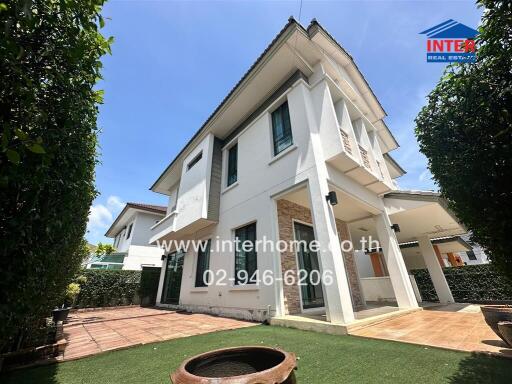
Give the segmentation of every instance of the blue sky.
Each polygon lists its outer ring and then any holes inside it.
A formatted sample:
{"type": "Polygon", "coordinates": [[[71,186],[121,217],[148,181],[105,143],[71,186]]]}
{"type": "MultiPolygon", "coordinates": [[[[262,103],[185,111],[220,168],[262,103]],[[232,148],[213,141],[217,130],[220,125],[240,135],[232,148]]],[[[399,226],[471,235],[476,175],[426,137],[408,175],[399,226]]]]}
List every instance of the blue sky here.
{"type": "MultiPolygon", "coordinates": [[[[104,58],[104,79],[100,85],[105,91],[105,103],[101,106],[98,124],[102,131],[100,135],[100,161],[95,174],[99,194],[91,209],[87,236],[88,242],[108,241],[103,235],[125,203],[131,201],[166,205],[167,197],[149,191],[150,186],[285,24],[290,14],[299,20],[300,1],[208,1],[127,1],[109,0],[102,14],[109,19],[103,33],[116,39],[110,56],[104,58]]],[[[426,63],[425,38],[420,32],[450,18],[472,27],[478,26],[481,12],[472,1],[303,1],[300,22],[305,26],[315,17],[353,57],[388,114],[386,121],[401,147],[391,153],[408,173],[398,180],[403,189],[436,189],[426,167],[426,159],[419,153],[414,134],[414,119],[424,102],[426,96],[440,77],[445,65],[436,63],[426,63]]]]}

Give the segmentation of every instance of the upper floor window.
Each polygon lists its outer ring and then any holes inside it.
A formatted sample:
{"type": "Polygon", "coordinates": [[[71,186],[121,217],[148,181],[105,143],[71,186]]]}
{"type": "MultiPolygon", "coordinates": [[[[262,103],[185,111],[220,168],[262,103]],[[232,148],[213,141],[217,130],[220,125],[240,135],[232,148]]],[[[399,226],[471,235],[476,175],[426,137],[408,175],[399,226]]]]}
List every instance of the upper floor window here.
{"type": "Polygon", "coordinates": [[[276,155],[293,144],[293,141],[291,127],[288,104],[286,101],[272,113],[272,129],[273,137],[274,155],[276,155]]]}
{"type": "Polygon", "coordinates": [[[197,155],[188,163],[187,167],[187,171],[189,170],[196,164],[201,160],[202,156],[202,151],[197,155]]]}
{"type": "Polygon", "coordinates": [[[197,258],[197,262],[195,282],[195,287],[206,287],[209,276],[205,276],[205,272],[209,269],[209,257],[210,255],[211,239],[206,242],[201,244],[198,253],[197,258]]]}
{"type": "Polygon", "coordinates": [[[255,246],[256,238],[256,222],[242,227],[235,230],[236,247],[235,254],[235,285],[244,284],[254,284],[257,277],[255,273],[257,269],[257,255],[255,246]]]}
{"type": "Polygon", "coordinates": [[[130,238],[133,226],[133,224],[132,222],[128,228],[126,235],[126,239],[129,239],[130,238]]]}
{"type": "Polygon", "coordinates": [[[238,156],[237,155],[238,151],[237,144],[234,144],[228,151],[227,182],[227,186],[231,185],[237,181],[237,160],[238,156]]]}

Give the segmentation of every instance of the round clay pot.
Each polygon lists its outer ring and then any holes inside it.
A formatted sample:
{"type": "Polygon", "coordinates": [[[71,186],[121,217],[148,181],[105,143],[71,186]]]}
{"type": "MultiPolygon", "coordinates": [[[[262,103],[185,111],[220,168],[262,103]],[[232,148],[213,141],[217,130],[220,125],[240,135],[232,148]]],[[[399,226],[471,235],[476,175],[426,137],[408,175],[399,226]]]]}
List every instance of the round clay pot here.
{"type": "Polygon", "coordinates": [[[502,322],[498,322],[498,328],[502,338],[507,344],[508,346],[512,348],[512,322],[510,321],[500,321],[502,322]]]}
{"type": "Polygon", "coordinates": [[[293,371],[296,367],[296,358],[294,354],[275,348],[256,346],[239,347],[220,349],[201,354],[185,360],[178,369],[171,374],[171,381],[175,384],[274,384],[278,383],[287,384],[296,384],[296,379],[293,371]]]}
{"type": "Polygon", "coordinates": [[[485,306],[481,306],[481,310],[485,320],[488,326],[501,338],[506,342],[506,340],[502,336],[498,328],[498,322],[503,321],[512,321],[512,306],[508,305],[487,305],[485,306]]]}

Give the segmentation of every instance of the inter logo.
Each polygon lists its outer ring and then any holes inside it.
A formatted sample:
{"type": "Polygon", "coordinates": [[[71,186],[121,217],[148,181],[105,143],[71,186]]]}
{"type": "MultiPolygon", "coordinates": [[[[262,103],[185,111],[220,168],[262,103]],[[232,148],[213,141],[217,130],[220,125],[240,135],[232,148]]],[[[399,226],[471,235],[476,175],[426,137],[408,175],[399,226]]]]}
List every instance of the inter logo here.
{"type": "Polygon", "coordinates": [[[475,37],[479,34],[476,30],[451,19],[419,33],[427,35],[427,62],[475,62],[476,58],[476,50],[475,37]]]}

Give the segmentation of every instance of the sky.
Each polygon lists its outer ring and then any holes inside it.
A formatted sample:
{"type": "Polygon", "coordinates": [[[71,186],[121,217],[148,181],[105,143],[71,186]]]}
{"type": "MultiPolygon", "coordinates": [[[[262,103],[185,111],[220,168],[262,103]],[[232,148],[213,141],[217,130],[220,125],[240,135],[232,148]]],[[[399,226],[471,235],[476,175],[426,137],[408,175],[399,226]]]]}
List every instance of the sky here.
{"type": "Polygon", "coordinates": [[[350,53],[388,114],[385,120],[401,147],[390,153],[408,173],[397,180],[402,189],[437,190],[427,167],[427,159],[420,153],[414,134],[414,119],[425,102],[425,96],[433,89],[443,72],[445,64],[426,62],[425,36],[418,33],[450,18],[474,28],[478,26],[482,11],[471,1],[302,1],[298,0],[288,1],[159,1],[109,0],[102,11],[107,20],[103,35],[115,37],[111,55],[103,58],[103,79],[98,87],[105,90],[105,98],[98,117],[100,162],[96,170],[96,186],[99,193],[91,208],[86,238],[91,243],[112,242],[103,235],[127,201],[167,205],[166,196],[152,192],[148,189],[286,23],[291,14],[306,27],[313,17],[350,53]]]}

